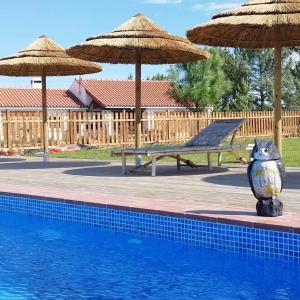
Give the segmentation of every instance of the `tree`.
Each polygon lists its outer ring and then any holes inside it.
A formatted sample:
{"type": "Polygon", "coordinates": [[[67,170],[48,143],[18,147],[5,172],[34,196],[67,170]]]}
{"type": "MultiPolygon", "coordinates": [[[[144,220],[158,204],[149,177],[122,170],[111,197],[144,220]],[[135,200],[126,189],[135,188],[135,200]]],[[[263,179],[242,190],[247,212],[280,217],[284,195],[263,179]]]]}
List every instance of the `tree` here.
{"type": "Polygon", "coordinates": [[[210,54],[208,59],[191,63],[183,64],[179,64],[171,67],[168,72],[169,78],[173,83],[173,87],[170,92],[171,96],[187,106],[190,106],[191,102],[195,105],[197,109],[202,109],[208,106],[214,106],[219,101],[221,97],[230,87],[230,82],[225,77],[223,70],[224,61],[219,48],[205,48],[210,54]]]}
{"type": "Polygon", "coordinates": [[[282,78],[282,104],[283,108],[288,109],[295,109],[300,108],[299,104],[300,91],[299,89],[300,85],[299,76],[300,74],[297,66],[299,63],[294,64],[294,58],[293,60],[294,53],[288,50],[288,54],[286,56],[283,67],[282,78]]]}
{"type": "Polygon", "coordinates": [[[223,95],[218,104],[218,110],[225,111],[235,111],[250,110],[253,106],[254,98],[251,94],[251,84],[250,80],[251,74],[251,69],[244,57],[242,50],[237,49],[230,51],[226,48],[222,53],[224,59],[223,70],[226,77],[231,83],[230,87],[227,92],[223,95]]]}
{"type": "MultiPolygon", "coordinates": [[[[273,93],[274,81],[274,50],[270,49],[266,49],[262,50],[244,50],[249,60],[249,65],[251,69],[251,91],[255,98],[255,108],[260,110],[269,109],[273,109],[274,99],[273,93]]],[[[282,55],[282,106],[287,107],[296,100],[296,92],[295,80],[296,78],[294,70],[295,66],[294,59],[295,49],[283,48],[282,55]]]]}
{"type": "Polygon", "coordinates": [[[147,80],[161,80],[161,81],[165,80],[169,80],[169,79],[168,75],[157,73],[157,74],[152,76],[151,78],[147,77],[147,80]]]}
{"type": "MultiPolygon", "coordinates": [[[[273,109],[274,57],[274,51],[270,49],[253,50],[249,49],[235,49],[205,48],[210,54],[209,60],[185,64],[180,64],[170,67],[167,74],[156,74],[147,80],[169,80],[173,83],[173,87],[170,92],[171,96],[187,106],[194,105],[200,110],[208,106],[214,106],[214,110],[227,111],[240,110],[269,110],[273,109]]],[[[282,52],[282,106],[286,109],[300,109],[300,48],[284,48],[282,52]]]]}
{"type": "Polygon", "coordinates": [[[284,101],[283,105],[285,109],[289,109],[292,110],[296,109],[300,109],[300,60],[299,62],[300,57],[300,53],[299,48],[292,48],[293,53],[290,57],[289,64],[291,66],[286,74],[284,74],[284,81],[288,83],[289,84],[285,84],[285,86],[283,90],[284,95],[283,96],[284,101]]]}
{"type": "Polygon", "coordinates": [[[129,80],[133,80],[133,76],[131,72],[130,74],[129,74],[127,79],[129,80]]]}
{"type": "MultiPolygon", "coordinates": [[[[225,50],[223,55],[225,62],[223,66],[224,72],[226,76],[231,82],[231,88],[222,98],[219,108],[221,110],[238,110],[253,109],[264,110],[273,109],[274,56],[273,49],[252,50],[246,49],[236,49],[232,51],[225,50]]],[[[296,94],[297,89],[296,86],[300,86],[300,82],[298,83],[295,67],[294,58],[295,50],[284,48],[282,54],[282,103],[284,108],[293,107],[292,103],[296,103],[299,98],[296,94]]]]}
{"type": "Polygon", "coordinates": [[[244,59],[248,64],[250,68],[250,73],[251,93],[254,98],[254,108],[260,110],[271,109],[273,101],[273,87],[274,75],[273,77],[274,69],[274,55],[272,49],[261,49],[257,50],[242,50],[244,59]]]}

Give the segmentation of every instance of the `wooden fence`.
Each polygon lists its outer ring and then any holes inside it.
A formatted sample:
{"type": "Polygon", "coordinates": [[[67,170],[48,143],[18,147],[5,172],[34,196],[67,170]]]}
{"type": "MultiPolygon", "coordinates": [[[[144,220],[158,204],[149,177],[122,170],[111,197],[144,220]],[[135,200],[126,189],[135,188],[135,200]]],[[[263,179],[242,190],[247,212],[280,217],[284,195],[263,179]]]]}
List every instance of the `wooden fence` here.
{"type": "MultiPolygon", "coordinates": [[[[247,118],[247,122],[241,129],[238,134],[237,138],[271,137],[273,133],[273,112],[269,111],[253,111],[248,112],[209,113],[193,112],[148,112],[143,114],[142,123],[142,138],[144,144],[155,143],[181,143],[188,140],[215,119],[247,118]]],[[[72,111],[68,112],[49,112],[49,145],[84,144],[96,145],[101,147],[110,146],[125,146],[134,145],[134,113],[128,112],[120,112],[116,113],[106,112],[82,112],[72,111]]],[[[41,112],[24,112],[0,111],[0,147],[8,148],[17,147],[37,147],[41,145],[41,123],[42,117],[41,112]]],[[[289,137],[300,136],[300,111],[283,111],[283,135],[289,137]]]]}

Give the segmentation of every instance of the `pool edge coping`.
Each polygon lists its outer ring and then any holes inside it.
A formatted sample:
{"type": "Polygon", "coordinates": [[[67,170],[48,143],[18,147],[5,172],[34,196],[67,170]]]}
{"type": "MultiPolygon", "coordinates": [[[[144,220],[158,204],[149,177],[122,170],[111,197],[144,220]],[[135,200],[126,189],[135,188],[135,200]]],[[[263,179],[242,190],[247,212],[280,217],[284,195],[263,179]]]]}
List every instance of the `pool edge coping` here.
{"type": "Polygon", "coordinates": [[[225,217],[216,217],[198,214],[182,212],[173,211],[164,209],[156,209],[144,208],[136,206],[122,205],[106,203],[92,202],[70,199],[72,198],[60,197],[54,197],[44,196],[33,194],[17,193],[4,191],[0,190],[0,195],[7,196],[20,197],[34,199],[39,200],[59,202],[70,204],[98,207],[115,209],[140,213],[144,213],[160,215],[168,217],[175,217],[199,221],[219,223],[223,224],[241,226],[252,228],[285,232],[297,234],[300,234],[300,227],[296,226],[290,226],[278,224],[279,225],[273,224],[265,223],[249,221],[237,220],[225,217]]]}

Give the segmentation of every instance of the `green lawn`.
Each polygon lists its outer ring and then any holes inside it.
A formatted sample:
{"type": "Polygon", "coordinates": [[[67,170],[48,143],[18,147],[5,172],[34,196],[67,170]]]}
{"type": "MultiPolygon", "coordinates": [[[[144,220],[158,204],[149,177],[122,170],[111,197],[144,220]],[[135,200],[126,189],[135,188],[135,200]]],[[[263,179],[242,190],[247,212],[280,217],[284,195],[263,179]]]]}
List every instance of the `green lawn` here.
{"type": "MultiPolygon", "coordinates": [[[[120,157],[113,157],[110,155],[110,151],[117,148],[107,148],[105,149],[95,149],[83,150],[75,152],[66,152],[56,153],[50,154],[50,157],[63,158],[86,159],[111,160],[120,160],[120,157]]],[[[283,156],[283,160],[286,166],[300,167],[300,138],[287,138],[283,140],[283,150],[284,154],[283,156]]],[[[206,154],[198,154],[194,155],[184,156],[198,163],[202,163],[206,162],[206,154]]],[[[226,162],[235,162],[235,157],[231,154],[224,154],[223,160],[226,164],[226,162]]],[[[248,152],[240,152],[239,155],[243,157],[248,157],[248,152]]],[[[236,143],[254,143],[250,140],[245,141],[239,141],[236,143]]],[[[213,161],[217,162],[216,161],[216,155],[213,155],[213,161]]],[[[170,159],[165,158],[169,161],[170,159]]],[[[133,159],[133,157],[130,158],[133,159]]]]}

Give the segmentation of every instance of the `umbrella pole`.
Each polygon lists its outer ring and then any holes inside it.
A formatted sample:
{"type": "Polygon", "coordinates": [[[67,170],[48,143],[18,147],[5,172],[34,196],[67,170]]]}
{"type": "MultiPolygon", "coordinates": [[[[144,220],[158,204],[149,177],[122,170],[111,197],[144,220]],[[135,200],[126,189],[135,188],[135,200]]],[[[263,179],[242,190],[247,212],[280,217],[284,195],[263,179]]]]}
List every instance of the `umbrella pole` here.
{"type": "MultiPolygon", "coordinates": [[[[141,49],[137,49],[136,52],[135,76],[135,147],[137,148],[141,148],[141,49]]],[[[135,166],[138,167],[141,165],[141,157],[142,156],[138,155],[135,160],[135,166]]]]}
{"type": "Polygon", "coordinates": [[[278,149],[280,154],[282,155],[282,122],[281,109],[282,111],[281,104],[281,71],[281,46],[279,42],[275,47],[275,63],[274,84],[274,127],[275,125],[274,137],[275,143],[278,149]]]}
{"type": "Polygon", "coordinates": [[[42,128],[43,132],[42,137],[43,135],[43,159],[45,163],[48,162],[48,123],[47,108],[47,104],[46,85],[46,76],[44,75],[42,75],[42,118],[43,122],[42,128]]]}

